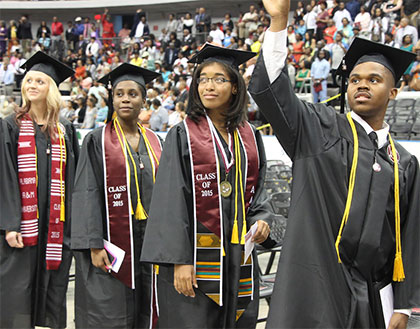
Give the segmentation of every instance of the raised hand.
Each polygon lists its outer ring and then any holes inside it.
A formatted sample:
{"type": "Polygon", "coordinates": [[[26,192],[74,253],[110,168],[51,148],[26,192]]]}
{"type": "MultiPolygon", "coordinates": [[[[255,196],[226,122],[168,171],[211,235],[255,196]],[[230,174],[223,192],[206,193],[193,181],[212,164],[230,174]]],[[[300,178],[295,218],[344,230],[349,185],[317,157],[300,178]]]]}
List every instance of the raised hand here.
{"type": "Polygon", "coordinates": [[[290,0],[263,0],[264,6],[268,13],[271,17],[271,21],[270,30],[274,32],[277,32],[285,29],[287,26],[288,15],[290,10],[290,0]]]}

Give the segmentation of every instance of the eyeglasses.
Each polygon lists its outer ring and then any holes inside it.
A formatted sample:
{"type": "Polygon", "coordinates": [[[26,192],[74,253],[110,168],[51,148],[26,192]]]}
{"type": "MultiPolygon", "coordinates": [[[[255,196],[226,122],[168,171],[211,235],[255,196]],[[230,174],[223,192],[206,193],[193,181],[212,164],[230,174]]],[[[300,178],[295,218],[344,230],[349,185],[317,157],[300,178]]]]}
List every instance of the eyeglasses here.
{"type": "Polygon", "coordinates": [[[199,77],[197,81],[197,83],[203,85],[207,84],[210,80],[216,84],[219,85],[221,85],[227,82],[231,82],[231,80],[229,80],[223,77],[216,77],[212,78],[204,77],[199,77]]]}

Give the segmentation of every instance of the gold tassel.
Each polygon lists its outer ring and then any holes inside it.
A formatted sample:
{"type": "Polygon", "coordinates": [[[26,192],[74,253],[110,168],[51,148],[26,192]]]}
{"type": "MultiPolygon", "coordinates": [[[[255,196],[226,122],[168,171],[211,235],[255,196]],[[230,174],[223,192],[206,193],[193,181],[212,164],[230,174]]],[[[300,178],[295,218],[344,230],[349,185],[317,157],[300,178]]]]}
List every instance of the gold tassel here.
{"type": "Polygon", "coordinates": [[[147,219],[147,215],[140,201],[141,200],[138,200],[135,215],[135,219],[139,220],[143,220],[147,219]]]}
{"type": "Polygon", "coordinates": [[[226,255],[224,247],[222,245],[222,249],[223,257],[227,256],[226,255]]]}
{"type": "Polygon", "coordinates": [[[65,206],[63,201],[62,200],[60,207],[60,221],[65,222],[65,206]]]}
{"type": "Polygon", "coordinates": [[[234,223],[232,231],[231,243],[233,244],[237,244],[239,243],[238,228],[237,220],[235,220],[234,223]]]}
{"type": "Polygon", "coordinates": [[[245,245],[245,240],[246,230],[247,232],[246,227],[246,222],[244,218],[242,231],[241,238],[241,245],[245,245]]]}
{"type": "Polygon", "coordinates": [[[159,265],[154,265],[154,270],[156,275],[159,275],[159,265]]]}
{"type": "Polygon", "coordinates": [[[400,282],[404,281],[405,277],[403,265],[402,257],[401,253],[397,253],[394,260],[393,279],[393,281],[400,282]]]}

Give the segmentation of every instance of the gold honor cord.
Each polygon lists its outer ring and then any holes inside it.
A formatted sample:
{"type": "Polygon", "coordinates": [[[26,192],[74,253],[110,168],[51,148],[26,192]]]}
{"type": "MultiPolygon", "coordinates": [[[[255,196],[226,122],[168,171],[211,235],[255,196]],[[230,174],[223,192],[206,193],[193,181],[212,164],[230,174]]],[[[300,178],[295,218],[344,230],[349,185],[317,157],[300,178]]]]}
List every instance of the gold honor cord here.
{"type": "Polygon", "coordinates": [[[342,219],[338,235],[335,243],[336,251],[338,258],[338,262],[341,263],[341,260],[339,252],[339,244],[341,240],[342,234],[343,229],[348,219],[351,206],[354,189],[356,173],[358,160],[358,153],[359,143],[356,128],[349,111],[347,114],[347,118],[350,124],[352,130],[354,142],[353,159],[352,164],[349,181],[349,187],[347,199],[344,213],[342,219]]]}
{"type": "Polygon", "coordinates": [[[395,145],[393,140],[390,134],[388,134],[392,151],[394,166],[394,190],[395,216],[396,252],[394,262],[393,281],[402,282],[405,278],[402,257],[401,243],[400,220],[399,193],[399,181],[398,160],[395,145]]]}
{"type": "MultiPolygon", "coordinates": [[[[394,188],[395,210],[395,216],[396,252],[394,262],[393,281],[402,282],[405,278],[403,266],[401,246],[400,219],[399,196],[399,184],[398,161],[395,145],[390,134],[388,134],[392,151],[394,166],[394,188]]],[[[351,127],[353,135],[354,143],[353,159],[352,164],[349,181],[349,187],[345,210],[343,216],[339,231],[335,245],[339,264],[341,260],[339,252],[339,245],[342,235],[343,228],[347,222],[354,190],[355,180],[358,158],[358,150],[359,146],[358,137],[355,125],[350,113],[347,113],[347,118],[351,127]]]]}
{"type": "MultiPolygon", "coordinates": [[[[138,180],[137,166],[136,165],[129,146],[128,147],[128,142],[117,118],[115,118],[114,123],[114,127],[117,133],[118,138],[124,155],[127,163],[128,172],[127,174],[129,178],[128,180],[130,185],[130,171],[128,161],[124,151],[124,145],[121,139],[120,134],[117,128],[117,124],[120,130],[125,143],[127,146],[126,148],[130,157],[134,170],[136,187],[137,197],[137,205],[135,215],[135,219],[142,220],[146,219],[148,216],[141,202],[140,195],[140,190],[138,180]]],[[[130,186],[126,189],[129,190],[130,186]]],[[[130,204],[132,210],[133,212],[132,206],[130,204]]]]}
{"type": "Polygon", "coordinates": [[[60,144],[60,197],[61,201],[60,208],[60,221],[64,222],[65,220],[65,195],[63,177],[63,159],[66,159],[66,151],[64,133],[62,133],[61,129],[58,123],[57,122],[57,127],[59,140],[60,144]],[[64,153],[63,150],[63,145],[64,147],[64,153]]]}
{"type": "Polygon", "coordinates": [[[239,242],[238,223],[237,219],[238,215],[238,208],[237,204],[238,192],[238,178],[240,183],[241,196],[241,200],[243,215],[243,225],[240,244],[245,245],[246,224],[245,211],[245,204],[243,186],[242,178],[241,159],[240,152],[239,139],[237,130],[235,130],[234,133],[235,162],[236,167],[235,174],[235,212],[234,223],[232,231],[231,244],[238,244],[239,242]]]}
{"type": "MultiPolygon", "coordinates": [[[[152,159],[152,155],[154,159],[156,166],[159,166],[159,161],[147,137],[146,132],[146,128],[145,128],[139,123],[137,123],[141,131],[141,133],[145,142],[147,149],[148,154],[152,169],[154,168],[154,165],[152,159]]],[[[152,170],[153,179],[153,183],[155,183],[155,170],[152,170]]]]}

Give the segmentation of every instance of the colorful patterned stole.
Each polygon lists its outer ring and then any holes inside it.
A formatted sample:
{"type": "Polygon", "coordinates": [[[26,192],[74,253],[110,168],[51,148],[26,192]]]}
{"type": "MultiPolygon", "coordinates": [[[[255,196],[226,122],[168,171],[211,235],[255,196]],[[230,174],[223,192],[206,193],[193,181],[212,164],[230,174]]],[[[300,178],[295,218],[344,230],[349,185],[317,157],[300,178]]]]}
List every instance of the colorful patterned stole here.
{"type": "MultiPolygon", "coordinates": [[[[38,217],[39,219],[37,187],[38,183],[37,166],[37,159],[35,135],[34,123],[28,114],[25,114],[22,119],[19,133],[17,154],[18,162],[18,174],[21,197],[22,216],[21,221],[21,230],[24,246],[35,246],[38,242],[38,217]]],[[[51,149],[47,149],[47,154],[51,154],[50,193],[50,206],[48,235],[46,253],[46,264],[47,270],[57,270],[61,264],[63,239],[63,224],[65,220],[65,179],[66,157],[66,147],[64,135],[64,127],[57,123],[53,134],[50,138],[51,142],[51,149]]]]}
{"type": "MultiPolygon", "coordinates": [[[[141,203],[140,196],[140,189],[138,185],[137,169],[123,132],[116,118],[105,125],[102,131],[102,148],[104,169],[106,210],[108,234],[108,241],[116,245],[125,251],[125,257],[118,273],[112,272],[112,275],[130,288],[135,289],[134,270],[134,250],[133,231],[131,215],[135,215],[136,219],[146,219],[147,216],[141,203]],[[135,175],[137,191],[137,211],[133,209],[130,190],[130,160],[131,160],[135,175]],[[142,216],[136,216],[139,211],[142,216]]],[[[158,167],[161,151],[161,145],[158,137],[150,130],[139,126],[143,140],[145,141],[146,146],[153,171],[153,177],[155,177],[158,167]]]]}
{"type": "MultiPolygon", "coordinates": [[[[194,264],[196,272],[196,277],[199,282],[199,289],[220,306],[223,306],[223,257],[225,253],[224,245],[231,243],[240,243],[224,239],[228,234],[223,232],[223,215],[220,185],[221,180],[219,159],[217,154],[216,137],[212,132],[213,124],[208,117],[202,117],[197,124],[188,117],[184,122],[188,139],[192,172],[195,237],[194,264]]],[[[240,177],[240,183],[236,182],[233,188],[234,192],[230,197],[235,197],[238,205],[238,199],[242,194],[242,212],[235,208],[242,221],[242,237],[246,232],[246,213],[252,201],[259,175],[259,163],[258,150],[254,133],[249,123],[247,122],[234,132],[239,136],[237,148],[235,153],[239,154],[242,148],[245,160],[237,170],[245,175],[240,177]]],[[[237,319],[241,316],[253,296],[253,266],[251,257],[244,263],[242,249],[241,269],[238,294],[237,319]]]]}

